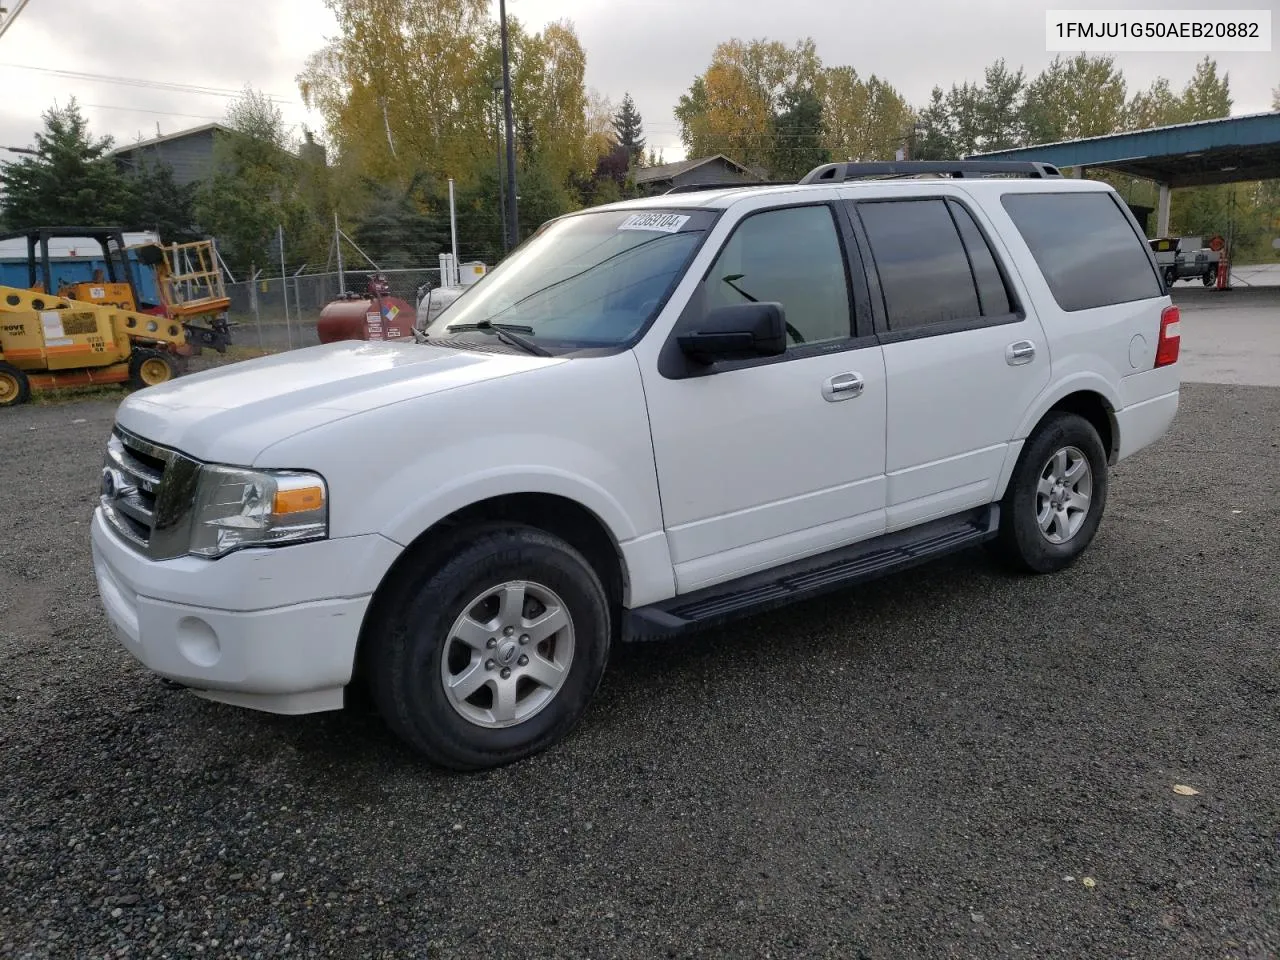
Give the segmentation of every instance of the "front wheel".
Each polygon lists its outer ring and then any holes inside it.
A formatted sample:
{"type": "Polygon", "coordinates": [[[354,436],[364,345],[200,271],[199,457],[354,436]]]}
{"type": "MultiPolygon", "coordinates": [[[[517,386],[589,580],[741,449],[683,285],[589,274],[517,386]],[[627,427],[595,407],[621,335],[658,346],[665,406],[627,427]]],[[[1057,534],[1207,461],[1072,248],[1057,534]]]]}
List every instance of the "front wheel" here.
{"type": "Polygon", "coordinates": [[[15,406],[26,402],[30,396],[30,385],[26,374],[21,370],[10,364],[0,361],[0,407],[15,406]]]}
{"type": "Polygon", "coordinates": [[[129,385],[135,389],[140,389],[165,383],[179,375],[179,367],[175,358],[170,354],[152,349],[134,348],[130,357],[129,370],[129,385]]]}
{"type": "Polygon", "coordinates": [[[445,553],[443,562],[400,583],[369,638],[367,665],[373,699],[393,732],[434,764],[454,770],[474,770],[504,765],[538,753],[562,739],[579,722],[603,675],[611,639],[609,601],[599,578],[579,552],[557,537],[527,526],[505,525],[470,532],[445,553]]]}
{"type": "Polygon", "coordinates": [[[1178,278],[1177,270],[1173,267],[1167,267],[1164,273],[1165,283],[1168,288],[1172,288],[1178,278]]]}
{"type": "Polygon", "coordinates": [[[994,546],[1000,555],[1018,569],[1035,573],[1053,573],[1070,565],[1088,547],[1096,533],[1106,504],[1108,485],[1108,459],[1097,430],[1087,419],[1072,413],[1058,413],[1045,420],[1026,443],[1001,505],[1000,531],[994,546]]]}

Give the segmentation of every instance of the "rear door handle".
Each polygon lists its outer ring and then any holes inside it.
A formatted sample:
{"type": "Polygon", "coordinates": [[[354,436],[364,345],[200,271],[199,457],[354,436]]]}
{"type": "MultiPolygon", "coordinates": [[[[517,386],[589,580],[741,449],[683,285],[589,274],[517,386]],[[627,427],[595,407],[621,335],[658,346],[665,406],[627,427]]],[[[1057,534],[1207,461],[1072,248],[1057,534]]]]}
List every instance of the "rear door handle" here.
{"type": "Polygon", "coordinates": [[[1005,352],[1006,360],[1009,365],[1022,365],[1030,362],[1035,358],[1036,352],[1035,344],[1028,340],[1022,340],[1009,345],[1005,352]]]}
{"type": "Polygon", "coordinates": [[[822,392],[824,399],[830,402],[837,402],[858,397],[864,389],[865,382],[859,373],[851,372],[833,376],[823,383],[822,392]]]}

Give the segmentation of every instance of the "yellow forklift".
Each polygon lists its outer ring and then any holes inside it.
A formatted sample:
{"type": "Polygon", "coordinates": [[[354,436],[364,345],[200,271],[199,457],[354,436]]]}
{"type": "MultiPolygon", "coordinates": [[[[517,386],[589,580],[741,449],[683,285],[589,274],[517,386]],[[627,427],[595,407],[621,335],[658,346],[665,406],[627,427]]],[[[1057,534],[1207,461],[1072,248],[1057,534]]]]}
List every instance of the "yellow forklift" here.
{"type": "Polygon", "coordinates": [[[229,302],[211,239],[183,244],[144,243],[126,247],[121,228],[54,227],[0,235],[0,240],[25,238],[27,246],[28,287],[0,287],[0,407],[24,403],[35,390],[124,382],[137,389],[166,382],[185,370],[187,358],[207,347],[224,353],[231,340],[226,315],[229,302]],[[74,240],[98,245],[88,257],[67,260],[50,258],[50,240],[74,240]],[[133,261],[151,273],[156,294],[148,300],[140,296],[133,261]]]}

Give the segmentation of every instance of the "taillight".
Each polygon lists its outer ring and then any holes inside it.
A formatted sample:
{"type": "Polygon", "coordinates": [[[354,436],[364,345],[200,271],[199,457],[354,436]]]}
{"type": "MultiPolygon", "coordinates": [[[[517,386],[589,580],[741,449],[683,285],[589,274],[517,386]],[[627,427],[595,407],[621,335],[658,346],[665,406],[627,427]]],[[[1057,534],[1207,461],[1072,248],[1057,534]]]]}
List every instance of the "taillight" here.
{"type": "Polygon", "coordinates": [[[1163,310],[1160,320],[1160,329],[1155,358],[1155,368],[1178,363],[1180,349],[1180,335],[1179,331],[1180,315],[1179,307],[1170,305],[1163,310]]]}

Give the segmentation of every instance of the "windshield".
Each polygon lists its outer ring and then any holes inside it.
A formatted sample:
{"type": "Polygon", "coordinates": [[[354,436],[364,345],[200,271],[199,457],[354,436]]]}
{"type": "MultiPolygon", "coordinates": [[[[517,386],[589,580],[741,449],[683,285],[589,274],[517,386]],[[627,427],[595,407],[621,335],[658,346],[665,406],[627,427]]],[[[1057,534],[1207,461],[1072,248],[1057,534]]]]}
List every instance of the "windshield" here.
{"type": "Polygon", "coordinates": [[[580,214],[551,222],[444,311],[425,329],[428,338],[452,338],[472,330],[481,336],[495,328],[509,328],[543,346],[608,347],[628,342],[649,323],[676,283],[716,217],[712,212],[692,210],[640,211],[622,210],[580,214]]]}

